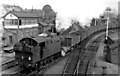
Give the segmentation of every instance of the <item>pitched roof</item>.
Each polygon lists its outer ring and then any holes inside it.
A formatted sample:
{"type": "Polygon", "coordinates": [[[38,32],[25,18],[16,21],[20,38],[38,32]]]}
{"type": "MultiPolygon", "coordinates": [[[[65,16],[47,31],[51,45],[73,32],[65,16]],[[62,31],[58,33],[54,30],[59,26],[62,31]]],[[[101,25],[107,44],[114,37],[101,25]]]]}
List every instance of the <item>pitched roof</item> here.
{"type": "Polygon", "coordinates": [[[11,13],[20,18],[29,18],[33,17],[34,18],[38,17],[43,16],[44,12],[41,10],[32,10],[34,11],[30,10],[32,11],[28,10],[23,10],[21,11],[11,11],[4,15],[3,18],[10,13],[11,13]]]}
{"type": "Polygon", "coordinates": [[[36,36],[38,37],[32,38],[38,43],[39,43],[47,41],[49,39],[46,37],[40,36],[36,36]]]}
{"type": "Polygon", "coordinates": [[[83,31],[84,31],[86,30],[81,27],[82,26],[77,25],[73,25],[71,26],[66,30],[62,33],[62,35],[71,34],[79,34],[83,31]]]}
{"type": "Polygon", "coordinates": [[[72,26],[71,26],[60,34],[64,35],[69,34],[69,33],[72,29],[72,26]]]}
{"type": "Polygon", "coordinates": [[[45,42],[51,40],[51,41],[55,41],[60,40],[61,37],[59,36],[48,37],[44,36],[38,36],[34,38],[33,39],[38,43],[45,42]]]}

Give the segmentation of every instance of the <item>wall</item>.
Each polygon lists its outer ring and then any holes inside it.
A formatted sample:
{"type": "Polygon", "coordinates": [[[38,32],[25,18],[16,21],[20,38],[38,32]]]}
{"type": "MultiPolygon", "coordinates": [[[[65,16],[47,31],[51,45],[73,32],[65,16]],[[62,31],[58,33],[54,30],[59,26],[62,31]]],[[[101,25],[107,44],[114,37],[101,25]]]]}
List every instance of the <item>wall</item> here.
{"type": "Polygon", "coordinates": [[[2,41],[3,43],[8,45],[12,45],[17,42],[17,36],[14,32],[16,31],[14,30],[4,30],[3,37],[6,39],[2,41]],[[12,36],[12,43],[10,42],[9,37],[10,36],[12,36]]]}
{"type": "Polygon", "coordinates": [[[27,37],[33,37],[38,36],[38,28],[36,27],[32,27],[34,28],[27,28],[16,30],[18,29],[10,29],[4,30],[3,38],[4,37],[5,37],[5,41],[4,39],[3,41],[4,44],[13,45],[14,44],[21,39],[27,37]],[[13,39],[12,43],[10,43],[9,36],[12,36],[12,41],[13,39]],[[18,35],[17,33],[18,31],[18,35]],[[18,39],[17,40],[17,38],[18,38],[18,39]]]}

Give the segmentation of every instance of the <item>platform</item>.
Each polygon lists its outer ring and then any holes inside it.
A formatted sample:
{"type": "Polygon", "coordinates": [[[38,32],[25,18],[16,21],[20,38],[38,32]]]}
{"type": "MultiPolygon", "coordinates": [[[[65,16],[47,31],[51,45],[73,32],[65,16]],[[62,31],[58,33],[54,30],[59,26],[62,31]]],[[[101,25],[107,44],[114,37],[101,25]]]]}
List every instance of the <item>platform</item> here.
{"type": "Polygon", "coordinates": [[[117,67],[119,66],[117,65],[116,65],[109,63],[105,61],[104,60],[104,53],[103,52],[105,44],[104,44],[102,41],[99,45],[98,51],[96,55],[95,63],[95,67],[93,67],[92,72],[92,74],[104,74],[102,73],[107,74],[118,74],[118,70],[119,68],[120,70],[120,68],[117,67]],[[104,68],[106,69],[103,69],[104,68]]]}

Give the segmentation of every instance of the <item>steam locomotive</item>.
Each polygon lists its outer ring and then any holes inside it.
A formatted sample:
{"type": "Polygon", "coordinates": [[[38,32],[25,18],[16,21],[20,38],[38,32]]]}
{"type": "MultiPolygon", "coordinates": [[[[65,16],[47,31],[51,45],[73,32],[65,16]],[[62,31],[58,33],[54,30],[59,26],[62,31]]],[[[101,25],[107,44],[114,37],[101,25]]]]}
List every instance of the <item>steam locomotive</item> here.
{"type": "Polygon", "coordinates": [[[15,56],[16,62],[19,65],[23,68],[26,69],[36,69],[40,68],[40,67],[45,65],[57,59],[58,57],[65,56],[66,52],[70,51],[71,44],[69,42],[69,46],[67,42],[67,47],[66,45],[66,41],[65,41],[66,39],[65,38],[60,36],[46,37],[36,36],[38,37],[32,38],[24,38],[19,41],[19,42],[14,45],[15,56]]]}

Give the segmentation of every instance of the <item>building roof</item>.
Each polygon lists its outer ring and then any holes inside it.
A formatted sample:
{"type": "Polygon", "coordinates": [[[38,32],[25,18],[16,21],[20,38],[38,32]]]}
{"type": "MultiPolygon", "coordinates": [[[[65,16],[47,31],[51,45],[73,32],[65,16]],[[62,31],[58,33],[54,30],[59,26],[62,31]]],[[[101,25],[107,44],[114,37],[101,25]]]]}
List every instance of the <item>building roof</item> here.
{"type": "Polygon", "coordinates": [[[38,43],[39,43],[47,41],[47,37],[38,36],[34,38],[33,39],[38,43]]]}
{"type": "Polygon", "coordinates": [[[38,36],[34,38],[33,39],[38,43],[45,42],[51,40],[51,41],[55,41],[60,40],[61,37],[59,36],[48,37],[44,36],[38,36]]]}
{"type": "Polygon", "coordinates": [[[43,16],[44,12],[41,10],[24,10],[20,11],[11,11],[4,15],[3,18],[9,14],[10,13],[11,13],[18,17],[19,18],[34,18],[38,17],[43,16]]]}
{"type": "Polygon", "coordinates": [[[71,26],[66,30],[62,33],[62,35],[73,34],[79,34],[84,31],[86,30],[81,27],[82,26],[77,25],[73,25],[71,26]]]}

